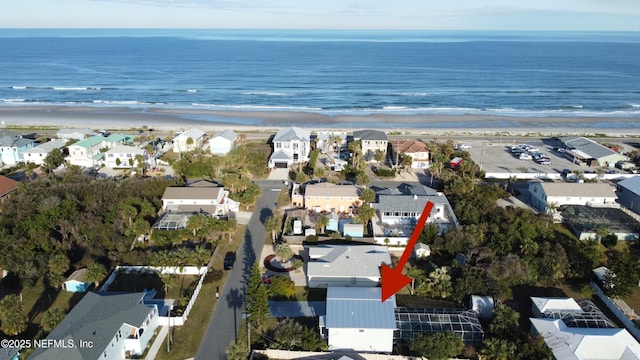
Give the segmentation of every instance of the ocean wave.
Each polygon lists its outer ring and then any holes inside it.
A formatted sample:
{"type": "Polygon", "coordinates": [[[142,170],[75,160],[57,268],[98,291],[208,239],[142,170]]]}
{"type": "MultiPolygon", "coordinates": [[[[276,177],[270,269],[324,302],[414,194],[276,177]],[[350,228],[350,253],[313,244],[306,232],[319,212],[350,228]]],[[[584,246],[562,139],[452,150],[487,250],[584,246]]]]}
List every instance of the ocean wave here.
{"type": "Polygon", "coordinates": [[[23,103],[27,101],[26,99],[18,98],[12,98],[8,99],[0,99],[1,102],[8,103],[23,103]]]}
{"type": "Polygon", "coordinates": [[[28,88],[25,86],[12,86],[11,88],[15,90],[25,90],[28,88]]]}
{"type": "Polygon", "coordinates": [[[55,86],[50,88],[57,91],[98,91],[102,89],[99,87],[60,87],[55,86]]]}
{"type": "Polygon", "coordinates": [[[279,97],[292,96],[295,94],[290,93],[271,91],[250,91],[246,92],[242,92],[241,95],[256,96],[270,96],[279,97]]]}
{"type": "Polygon", "coordinates": [[[199,91],[196,89],[187,89],[186,92],[191,93],[196,93],[199,91]]]}
{"type": "Polygon", "coordinates": [[[244,110],[259,111],[263,110],[266,111],[319,111],[324,109],[317,107],[291,106],[287,106],[283,105],[279,106],[275,105],[252,105],[248,104],[238,105],[222,105],[218,104],[198,103],[192,103],[191,105],[196,107],[205,108],[224,110],[237,110],[242,111],[244,110]]]}

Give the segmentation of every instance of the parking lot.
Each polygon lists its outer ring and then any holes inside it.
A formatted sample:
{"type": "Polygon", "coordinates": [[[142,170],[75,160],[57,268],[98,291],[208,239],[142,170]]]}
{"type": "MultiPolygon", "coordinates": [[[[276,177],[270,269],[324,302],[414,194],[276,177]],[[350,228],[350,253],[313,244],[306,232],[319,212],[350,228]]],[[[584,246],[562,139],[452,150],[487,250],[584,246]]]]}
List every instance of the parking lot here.
{"type": "Polygon", "coordinates": [[[542,177],[557,178],[564,169],[577,170],[581,170],[586,173],[596,171],[597,167],[589,167],[584,164],[575,164],[563,154],[552,149],[555,145],[553,141],[533,138],[529,138],[525,141],[489,140],[469,140],[464,143],[472,147],[464,150],[469,152],[473,161],[479,165],[489,178],[493,177],[498,178],[508,178],[512,176],[527,178],[536,177],[542,177]],[[539,152],[546,154],[549,157],[551,164],[547,165],[538,164],[533,160],[520,160],[516,155],[511,152],[511,146],[520,144],[526,144],[538,148],[539,152]]]}

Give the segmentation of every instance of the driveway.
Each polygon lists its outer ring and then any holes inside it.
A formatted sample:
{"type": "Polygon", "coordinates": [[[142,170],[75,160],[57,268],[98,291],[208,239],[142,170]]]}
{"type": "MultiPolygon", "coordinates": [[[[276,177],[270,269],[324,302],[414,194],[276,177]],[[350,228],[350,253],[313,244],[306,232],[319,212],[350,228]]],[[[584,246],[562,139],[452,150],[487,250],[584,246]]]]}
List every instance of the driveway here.
{"type": "Polygon", "coordinates": [[[268,177],[268,180],[279,180],[283,181],[289,179],[289,169],[279,168],[275,168],[273,169],[272,169],[268,177]]]}
{"type": "Polygon", "coordinates": [[[318,317],[326,314],[326,302],[322,301],[269,301],[269,306],[272,316],[280,318],[289,317],[318,317]]]}
{"type": "Polygon", "coordinates": [[[266,234],[263,225],[264,219],[273,214],[274,204],[277,200],[280,191],[273,191],[281,188],[285,185],[280,181],[273,181],[263,180],[255,182],[262,188],[262,194],[248,223],[244,238],[237,252],[237,260],[235,266],[230,270],[226,281],[220,293],[220,298],[208,325],[195,357],[196,360],[221,359],[226,359],[225,349],[233,342],[237,340],[237,334],[243,314],[242,310],[243,306],[246,281],[249,277],[252,264],[257,260],[262,250],[266,234]]]}

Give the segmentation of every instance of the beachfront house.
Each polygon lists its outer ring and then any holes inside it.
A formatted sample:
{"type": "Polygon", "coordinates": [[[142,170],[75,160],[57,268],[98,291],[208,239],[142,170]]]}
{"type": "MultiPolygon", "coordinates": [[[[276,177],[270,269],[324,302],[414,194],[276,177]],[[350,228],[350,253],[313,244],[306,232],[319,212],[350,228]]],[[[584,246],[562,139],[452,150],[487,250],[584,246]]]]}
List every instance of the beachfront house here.
{"type": "Polygon", "coordinates": [[[307,265],[307,271],[308,287],[313,288],[325,288],[334,286],[347,287],[375,287],[379,285],[380,279],[380,264],[391,264],[388,248],[384,246],[368,245],[319,245],[308,247],[309,261],[307,265]]]}
{"type": "Polygon", "coordinates": [[[438,227],[440,233],[444,233],[450,229],[458,226],[457,218],[448,200],[444,194],[421,184],[402,183],[398,187],[382,189],[376,192],[378,201],[372,205],[377,211],[380,221],[382,227],[390,231],[396,230],[410,236],[410,230],[415,224],[421,215],[427,202],[430,201],[434,204],[432,211],[426,223],[435,223],[438,227]]]}
{"type": "Polygon", "coordinates": [[[0,133],[0,165],[5,166],[13,166],[24,161],[23,154],[26,151],[38,145],[34,139],[23,137],[23,135],[14,131],[2,130],[0,133]]]}
{"type": "Polygon", "coordinates": [[[624,207],[637,214],[640,214],[640,176],[633,176],[617,183],[617,191],[619,202],[624,207]]]}
{"type": "Polygon", "coordinates": [[[60,129],[56,134],[56,138],[62,139],[66,141],[73,140],[80,140],[97,135],[97,133],[90,129],[60,129]]]}
{"type": "Polygon", "coordinates": [[[133,139],[131,135],[116,134],[112,134],[106,137],[99,135],[84,139],[68,146],[68,152],[69,154],[65,159],[68,164],[84,167],[89,167],[98,166],[103,160],[104,156],[103,152],[114,147],[118,144],[125,144],[130,143],[133,139]]]}
{"type": "Polygon", "coordinates": [[[617,198],[614,186],[608,183],[551,183],[536,179],[529,181],[528,186],[532,204],[537,209],[542,212],[547,212],[550,207],[557,207],[563,205],[588,205],[594,207],[600,207],[615,206],[617,198]]]}
{"type": "Polygon", "coordinates": [[[308,184],[305,186],[304,207],[315,212],[351,212],[362,204],[359,193],[359,189],[354,185],[338,185],[327,182],[313,184],[308,184]]]}
{"type": "Polygon", "coordinates": [[[50,141],[36,146],[27,150],[23,153],[24,163],[32,163],[40,166],[44,164],[44,161],[52,150],[57,149],[63,149],[67,141],[63,139],[55,139],[50,141]]]}
{"type": "Polygon", "coordinates": [[[195,128],[190,129],[174,137],[173,142],[173,151],[176,153],[193,151],[202,148],[205,140],[206,133],[199,129],[195,128]]]}
{"type": "Polygon", "coordinates": [[[60,323],[46,338],[68,345],[71,340],[75,346],[61,346],[37,347],[28,359],[39,360],[99,359],[110,360],[117,360],[142,356],[159,325],[159,318],[157,305],[143,304],[145,293],[100,293],[88,292],[60,323]]]}
{"type": "Polygon", "coordinates": [[[412,158],[411,168],[416,169],[428,169],[430,162],[430,152],[426,144],[417,140],[395,140],[393,141],[389,141],[392,153],[390,155],[391,161],[397,166],[399,162],[400,154],[406,154],[412,158]]]}
{"type": "Polygon", "coordinates": [[[120,144],[116,144],[104,153],[104,165],[109,168],[137,168],[139,161],[143,161],[146,165],[148,161],[148,155],[146,150],[135,146],[120,144]]]}
{"type": "Polygon", "coordinates": [[[273,152],[269,159],[268,168],[287,168],[293,164],[305,162],[309,160],[310,146],[310,140],[311,136],[310,131],[297,127],[288,127],[277,132],[273,139],[273,152]]]}
{"type": "Polygon", "coordinates": [[[0,176],[0,199],[3,199],[8,196],[11,192],[16,190],[18,187],[18,182],[5,176],[1,175],[0,176]]]}
{"type": "Polygon", "coordinates": [[[221,155],[225,155],[230,151],[235,148],[238,135],[231,130],[226,129],[222,131],[215,134],[209,141],[209,147],[212,154],[221,155]]]}
{"type": "Polygon", "coordinates": [[[327,341],[330,351],[346,350],[373,353],[391,353],[393,349],[394,332],[397,328],[395,311],[396,305],[395,295],[383,302],[381,300],[381,288],[377,287],[367,288],[337,287],[329,287],[327,291],[326,308],[326,314],[319,319],[320,332],[327,341]]]}
{"type": "Polygon", "coordinates": [[[386,158],[386,154],[388,145],[388,140],[387,136],[384,132],[376,130],[359,130],[353,132],[353,140],[355,141],[360,140],[361,144],[362,153],[364,160],[370,162],[375,160],[374,158],[377,151],[384,153],[386,158]]]}

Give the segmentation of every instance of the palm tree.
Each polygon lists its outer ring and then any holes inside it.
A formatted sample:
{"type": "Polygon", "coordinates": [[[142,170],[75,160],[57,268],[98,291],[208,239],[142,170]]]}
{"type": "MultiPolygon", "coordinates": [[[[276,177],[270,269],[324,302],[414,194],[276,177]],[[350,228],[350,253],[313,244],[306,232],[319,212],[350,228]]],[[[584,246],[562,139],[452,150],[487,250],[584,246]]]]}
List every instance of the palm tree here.
{"type": "Polygon", "coordinates": [[[141,154],[137,154],[135,157],[136,167],[140,175],[144,175],[147,165],[145,159],[145,157],[141,154]]]}
{"type": "Polygon", "coordinates": [[[415,285],[417,279],[419,281],[425,279],[425,274],[423,270],[415,266],[412,266],[408,271],[406,275],[412,279],[411,284],[411,295],[414,295],[415,285]]]}
{"type": "Polygon", "coordinates": [[[105,278],[107,274],[107,270],[101,263],[95,263],[88,266],[85,275],[85,281],[89,282],[93,282],[97,286],[105,278]]]}
{"type": "Polygon", "coordinates": [[[246,343],[239,341],[234,341],[225,351],[228,360],[246,360],[249,356],[249,350],[246,343]]]}
{"type": "Polygon", "coordinates": [[[41,323],[43,330],[47,332],[51,332],[62,320],[65,316],[65,312],[59,307],[53,306],[46,311],[43,315],[41,323]]]}
{"type": "Polygon", "coordinates": [[[192,144],[193,145],[194,143],[194,139],[190,137],[189,136],[186,140],[187,150],[190,150],[192,144]]]}
{"type": "Polygon", "coordinates": [[[327,217],[323,214],[321,214],[318,218],[316,222],[317,231],[318,230],[323,230],[320,232],[325,233],[326,233],[326,227],[329,223],[329,218],[327,217]]]}
{"type": "Polygon", "coordinates": [[[430,186],[432,186],[433,178],[435,177],[439,177],[441,174],[444,168],[444,164],[441,162],[432,162],[429,168],[430,175],[430,186]]]}
{"type": "Polygon", "coordinates": [[[293,251],[289,245],[289,244],[285,243],[281,243],[277,245],[275,250],[276,256],[280,258],[282,263],[289,261],[293,256],[293,251]]]}
{"type": "Polygon", "coordinates": [[[365,226],[366,229],[368,229],[368,225],[370,221],[375,215],[375,209],[370,206],[369,204],[365,203],[358,209],[358,217],[362,222],[365,226]]]}
{"type": "Polygon", "coordinates": [[[375,196],[376,194],[374,190],[370,188],[368,188],[363,190],[360,197],[364,203],[371,203],[375,200],[375,196]]]}
{"type": "Polygon", "coordinates": [[[265,219],[264,227],[267,232],[271,232],[272,242],[273,243],[275,243],[277,235],[277,231],[280,224],[280,223],[279,219],[275,216],[270,216],[265,219]]]}

